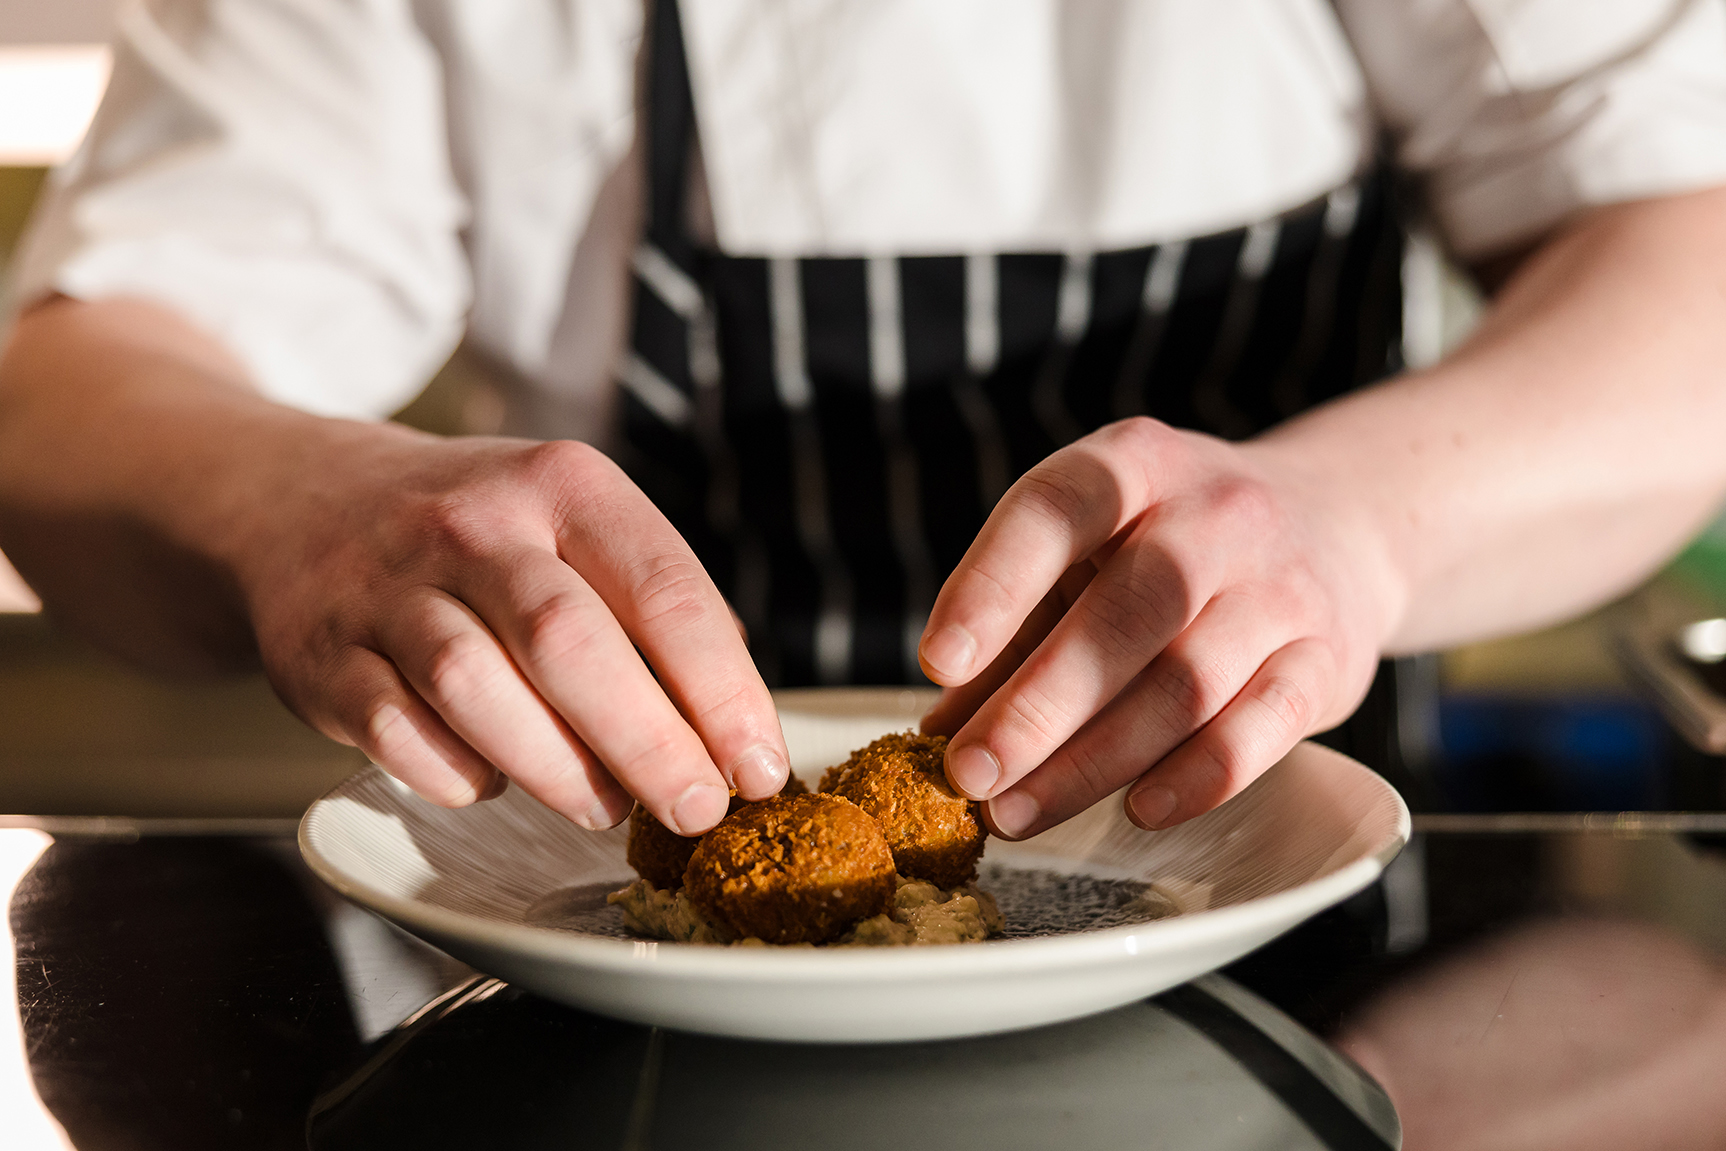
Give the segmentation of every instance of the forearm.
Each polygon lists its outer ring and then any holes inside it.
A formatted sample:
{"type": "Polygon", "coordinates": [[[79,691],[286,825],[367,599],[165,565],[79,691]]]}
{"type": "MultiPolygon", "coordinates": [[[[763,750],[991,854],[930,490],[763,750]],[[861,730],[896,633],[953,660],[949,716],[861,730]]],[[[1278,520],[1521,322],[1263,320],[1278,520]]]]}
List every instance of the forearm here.
{"type": "Polygon", "coordinates": [[[1477,333],[1444,363],[1340,400],[1261,437],[1247,451],[1311,485],[1321,503],[1375,540],[1365,562],[1380,564],[1389,651],[1422,650],[1542,624],[1575,613],[1627,589],[1672,554],[1705,522],[1726,488],[1726,273],[1726,189],[1602,209],[1546,244],[1510,279],[1477,333]]]}
{"type": "Polygon", "coordinates": [[[294,443],[320,425],[332,425],[270,403],[249,388],[243,369],[213,340],[165,309],[137,301],[83,302],[57,299],[24,315],[0,362],[0,545],[65,625],[136,661],[167,669],[236,665],[250,660],[254,642],[233,571],[269,487],[288,465],[294,443]]]}
{"type": "Polygon", "coordinates": [[[439,438],[392,425],[312,417],[264,400],[214,342],[165,311],[138,303],[64,303],[45,305],[25,318],[0,368],[0,543],[65,620],[123,654],[159,665],[206,665],[256,654],[287,705],[326,735],[353,744],[428,799],[455,806],[498,793],[501,772],[549,807],[588,827],[613,826],[639,801],[668,827],[693,836],[725,814],[731,789],[754,800],[779,791],[788,763],[772,702],[716,589],[677,532],[608,458],[580,444],[475,437],[439,438]]]}

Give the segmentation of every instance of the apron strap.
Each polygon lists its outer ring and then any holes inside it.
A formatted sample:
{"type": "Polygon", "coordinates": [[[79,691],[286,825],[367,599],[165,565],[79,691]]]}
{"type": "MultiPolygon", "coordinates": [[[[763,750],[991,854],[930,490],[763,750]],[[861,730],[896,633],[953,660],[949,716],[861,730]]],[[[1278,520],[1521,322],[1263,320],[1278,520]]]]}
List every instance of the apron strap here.
{"type": "Polygon", "coordinates": [[[647,216],[645,238],[687,273],[695,271],[695,251],[687,233],[686,206],[691,148],[694,137],[694,108],[677,0],[654,0],[648,39],[648,70],[646,100],[647,216]]]}

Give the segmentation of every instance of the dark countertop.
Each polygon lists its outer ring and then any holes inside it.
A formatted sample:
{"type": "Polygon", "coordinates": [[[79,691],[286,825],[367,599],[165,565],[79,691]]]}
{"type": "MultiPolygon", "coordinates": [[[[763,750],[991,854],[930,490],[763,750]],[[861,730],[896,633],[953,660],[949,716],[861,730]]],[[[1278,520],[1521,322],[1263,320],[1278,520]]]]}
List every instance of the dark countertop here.
{"type": "MultiPolygon", "coordinates": [[[[360,764],[353,753],[307,731],[271,698],[261,679],[180,685],[143,678],[54,633],[37,617],[0,616],[0,811],[57,812],[53,817],[0,816],[0,892],[9,893],[17,1014],[0,1010],[0,1049],[0,1147],[135,1151],[247,1148],[676,1146],[690,1116],[723,1114],[704,1065],[752,1087],[757,1125],[770,1113],[841,1125],[854,1146],[920,1147],[912,1132],[858,1122],[833,1092],[870,1067],[870,1105],[890,1097],[957,1148],[979,1131],[975,1107],[1015,1118],[992,1146],[1047,1143],[1192,1147],[1385,1146],[1346,1112],[1314,1099],[1300,1067],[1193,1030],[1193,1006],[1168,997],[1016,1038],[877,1049],[791,1048],[650,1035],[498,986],[335,897],[309,876],[292,844],[293,813],[360,764]],[[899,1090],[927,1069],[943,1090],[913,1098],[899,1090]],[[616,1114],[615,1101],[646,1094],[659,1110],[616,1114]]],[[[1410,1148],[1726,1146],[1726,977],[1726,768],[1677,742],[1650,709],[1607,680],[1584,637],[1533,652],[1505,681],[1457,661],[1421,712],[1394,721],[1407,746],[1427,749],[1399,766],[1418,834],[1380,883],[1231,966],[1225,974],[1359,1062],[1394,1098],[1410,1148]],[[1528,688],[1541,667],[1556,678],[1528,688]]],[[[764,1128],[726,1119],[752,1147],[777,1145],[764,1128]]]]}
{"type": "MultiPolygon", "coordinates": [[[[314,1147],[364,1146],[382,1118],[413,1147],[472,1146],[478,1121],[499,1147],[679,1145],[615,1140],[570,1091],[598,1092],[624,1059],[627,1083],[599,1092],[606,1099],[635,1091],[646,1029],[614,1024],[495,985],[327,893],[304,870],[283,825],[13,819],[0,828],[0,882],[12,887],[10,926],[25,1063],[0,1054],[0,1095],[14,1121],[8,1148],[59,1147],[54,1122],[79,1150],[306,1147],[310,1111],[314,1147]],[[432,1029],[404,1048],[391,1029],[451,988],[432,1029]]],[[[1601,1100],[1614,1100],[1648,1136],[1674,1130],[1673,1146],[1716,1146],[1726,1139],[1726,1108],[1693,1084],[1726,1063],[1726,991],[1717,960],[1726,943],[1726,859],[1713,848],[1726,817],[1549,817],[1432,816],[1383,882],[1230,967],[1226,974],[1330,1040],[1381,1080],[1395,1099],[1412,1147],[1499,1146],[1474,1139],[1492,1131],[1524,1131],[1518,1147],[1578,1147],[1576,1129],[1602,1136],[1601,1100]]],[[[1152,1004],[1034,1033],[953,1059],[926,1045],[866,1057],[950,1067],[1041,1064],[1015,1096],[1032,1122],[1080,1087],[1096,1113],[1139,1106],[1158,1090],[1150,1036],[1180,1004],[1152,1004]],[[1102,1088],[1105,1064],[1137,1085],[1102,1088]],[[1102,1045],[1122,1058],[1084,1064],[1102,1045]]],[[[823,1051],[671,1037],[665,1075],[696,1061],[766,1067],[767,1091],[817,1075],[823,1051]]],[[[1193,1112],[1223,1147],[1246,1111],[1212,1084],[1168,1096],[1193,1112]]],[[[1312,1146],[1385,1146],[1342,1139],[1312,1146]]]]}

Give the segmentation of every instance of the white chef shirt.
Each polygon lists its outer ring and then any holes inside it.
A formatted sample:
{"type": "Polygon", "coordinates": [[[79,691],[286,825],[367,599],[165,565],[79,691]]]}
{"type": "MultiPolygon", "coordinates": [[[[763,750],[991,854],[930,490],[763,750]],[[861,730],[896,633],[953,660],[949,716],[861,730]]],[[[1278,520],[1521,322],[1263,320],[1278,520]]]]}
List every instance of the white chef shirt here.
{"type": "MultiPolygon", "coordinates": [[[[682,12],[715,242],[730,254],[829,255],[1101,250],[1217,231],[1271,216],[1335,187],[1371,163],[1381,137],[1419,184],[1442,236],[1465,259],[1528,243],[1581,207],[1726,183],[1726,4],[1719,0],[1108,0],[683,0],[682,12]]],[[[635,105],[643,0],[135,0],[122,13],[112,85],[84,147],[54,178],[10,285],[14,306],[54,290],[79,298],[137,294],[178,308],[237,352],[267,396],[314,412],[375,419],[406,403],[462,337],[564,404],[564,430],[598,439],[623,323],[625,270],[639,222],[635,105]]]]}

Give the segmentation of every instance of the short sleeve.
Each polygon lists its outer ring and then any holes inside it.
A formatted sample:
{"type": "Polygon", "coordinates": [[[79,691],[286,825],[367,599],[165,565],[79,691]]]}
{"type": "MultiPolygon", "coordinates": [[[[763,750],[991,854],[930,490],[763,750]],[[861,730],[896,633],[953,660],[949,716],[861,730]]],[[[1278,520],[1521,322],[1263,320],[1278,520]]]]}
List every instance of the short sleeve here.
{"type": "Polygon", "coordinates": [[[1726,5],[1719,0],[1338,0],[1337,6],[1401,165],[1421,179],[1432,210],[1452,249],[1465,259],[1491,255],[1533,240],[1580,208],[1726,184],[1726,5]]]}
{"type": "Polygon", "coordinates": [[[14,307],[53,291],[85,300],[126,294],[170,305],[219,339],[248,366],[260,391],[278,401],[319,414],[363,418],[387,416],[415,394],[458,342],[473,289],[459,237],[466,209],[450,172],[438,59],[415,26],[408,0],[156,0],[124,9],[109,91],[79,155],[53,176],[25,243],[7,294],[14,307]]]}

